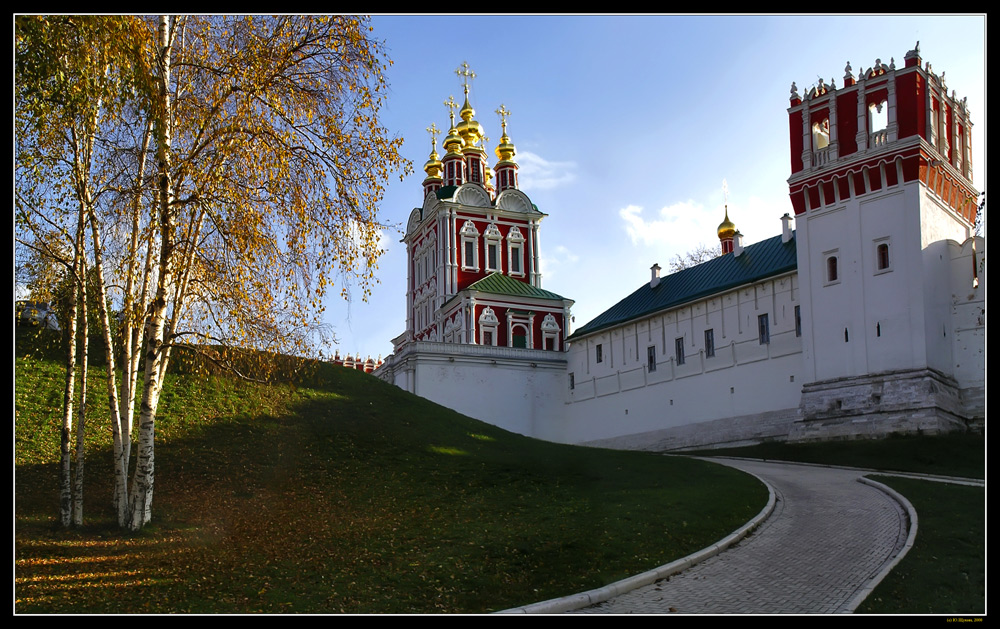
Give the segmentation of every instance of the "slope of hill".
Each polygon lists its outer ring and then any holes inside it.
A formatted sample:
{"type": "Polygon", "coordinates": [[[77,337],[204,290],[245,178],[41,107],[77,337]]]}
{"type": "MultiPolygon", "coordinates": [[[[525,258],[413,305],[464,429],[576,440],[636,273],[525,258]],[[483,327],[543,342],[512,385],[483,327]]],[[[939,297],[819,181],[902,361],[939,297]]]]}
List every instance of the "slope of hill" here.
{"type": "Polygon", "coordinates": [[[158,424],[153,525],[136,536],[115,530],[110,505],[110,431],[100,405],[103,376],[93,373],[86,473],[87,526],[67,532],[56,526],[58,437],[61,400],[59,363],[50,358],[18,354],[15,381],[15,488],[16,612],[21,613],[253,612],[372,613],[397,612],[486,612],[596,587],[683,556],[725,536],[762,509],[767,492],[757,481],[728,468],[688,459],[551,444],[515,435],[458,414],[355,371],[324,365],[310,377],[311,386],[251,384],[222,376],[171,375],[165,390],[158,424]]]}

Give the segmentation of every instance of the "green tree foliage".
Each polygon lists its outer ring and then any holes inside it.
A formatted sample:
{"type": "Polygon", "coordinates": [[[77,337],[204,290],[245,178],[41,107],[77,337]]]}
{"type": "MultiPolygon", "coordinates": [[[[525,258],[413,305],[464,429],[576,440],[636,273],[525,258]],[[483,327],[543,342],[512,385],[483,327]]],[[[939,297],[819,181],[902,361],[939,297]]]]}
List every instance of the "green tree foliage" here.
{"type": "Polygon", "coordinates": [[[116,451],[116,497],[121,525],[139,529],[148,519],[153,483],[153,433],[160,388],[174,347],[209,352],[218,345],[307,353],[321,320],[323,298],[335,286],[346,298],[350,286],[359,286],[366,298],[375,282],[382,224],[377,211],[389,176],[411,167],[398,153],[402,139],[392,138],[379,121],[388,61],[364,19],[350,16],[206,17],[61,16],[16,19],[17,237],[22,246],[37,252],[43,234],[53,234],[72,248],[84,220],[89,230],[85,261],[98,279],[93,298],[98,307],[109,362],[123,367],[120,375],[108,370],[109,410],[116,451]],[[125,487],[130,467],[133,411],[137,395],[141,400],[139,448],[130,490],[125,487]],[[121,310],[120,333],[115,336],[109,303],[121,310]]]}

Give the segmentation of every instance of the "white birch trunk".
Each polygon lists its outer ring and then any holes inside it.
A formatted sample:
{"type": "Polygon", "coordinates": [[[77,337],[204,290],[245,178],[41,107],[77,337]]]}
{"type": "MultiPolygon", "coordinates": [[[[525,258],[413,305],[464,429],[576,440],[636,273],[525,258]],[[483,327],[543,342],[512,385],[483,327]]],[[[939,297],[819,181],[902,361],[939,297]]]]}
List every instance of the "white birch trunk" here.
{"type": "Polygon", "coordinates": [[[125,448],[129,446],[123,442],[121,427],[116,379],[114,342],[111,334],[110,315],[107,308],[107,299],[103,258],[103,253],[99,221],[91,205],[90,214],[96,273],[98,279],[96,283],[99,315],[102,326],[107,364],[107,383],[108,399],[113,442],[114,470],[114,501],[120,526],[125,527],[128,520],[127,466],[125,467],[125,448]]]}
{"type": "Polygon", "coordinates": [[[131,518],[128,527],[137,531],[150,520],[155,474],[154,442],[156,413],[162,386],[162,372],[165,368],[164,332],[168,298],[173,276],[174,232],[174,211],[171,207],[172,196],[171,173],[171,105],[169,92],[170,76],[170,17],[164,15],[160,20],[160,66],[159,91],[160,105],[156,127],[157,143],[157,163],[159,198],[159,224],[161,240],[156,293],[151,306],[148,336],[146,345],[143,395],[140,408],[138,445],[136,455],[136,465],[130,495],[131,518]]]}
{"type": "Polygon", "coordinates": [[[66,356],[64,398],[64,405],[61,432],[60,483],[60,521],[63,527],[69,527],[72,522],[73,501],[72,492],[72,436],[74,389],[76,374],[76,351],[78,339],[77,313],[80,285],[82,258],[81,233],[83,229],[83,217],[85,210],[81,202],[74,256],[71,272],[73,276],[73,289],[70,297],[69,320],[66,325],[69,336],[66,356]]]}
{"type": "Polygon", "coordinates": [[[125,446],[124,453],[124,468],[129,469],[131,450],[131,439],[139,364],[142,353],[139,347],[142,341],[141,335],[144,328],[143,313],[139,309],[144,306],[149,276],[151,272],[151,246],[147,246],[146,263],[142,270],[143,276],[142,289],[138,299],[135,293],[135,279],[138,272],[137,265],[138,242],[140,230],[140,215],[142,204],[141,192],[146,162],[146,154],[152,134],[152,119],[150,116],[146,126],[140,151],[135,200],[133,206],[132,236],[129,247],[129,265],[126,283],[124,309],[125,315],[121,331],[123,359],[122,364],[122,389],[119,414],[121,421],[121,432],[125,446]]]}
{"type": "MultiPolygon", "coordinates": [[[[76,435],[76,455],[73,497],[73,525],[80,527],[83,523],[84,494],[83,489],[85,466],[85,443],[84,445],[87,402],[87,380],[88,374],[89,330],[86,281],[87,276],[85,259],[80,269],[82,279],[80,295],[80,321],[79,325],[82,330],[82,342],[80,356],[80,370],[81,374],[80,397],[76,435]]],[[[81,251],[83,244],[83,225],[81,224],[79,240],[81,251]]]]}
{"type": "MultiPolygon", "coordinates": [[[[85,289],[84,236],[87,213],[91,203],[90,190],[90,169],[93,140],[93,128],[96,123],[96,114],[91,114],[81,135],[74,125],[71,130],[73,153],[73,169],[77,196],[79,203],[78,222],[74,245],[74,257],[71,271],[73,288],[71,294],[68,327],[69,340],[67,349],[66,378],[64,397],[64,411],[61,434],[60,519],[63,526],[68,527],[73,522],[74,500],[72,472],[72,443],[74,388],[76,377],[76,355],[80,334],[78,323],[78,310],[81,298],[86,299],[85,289]]],[[[86,336],[85,319],[82,335],[86,336]]]]}

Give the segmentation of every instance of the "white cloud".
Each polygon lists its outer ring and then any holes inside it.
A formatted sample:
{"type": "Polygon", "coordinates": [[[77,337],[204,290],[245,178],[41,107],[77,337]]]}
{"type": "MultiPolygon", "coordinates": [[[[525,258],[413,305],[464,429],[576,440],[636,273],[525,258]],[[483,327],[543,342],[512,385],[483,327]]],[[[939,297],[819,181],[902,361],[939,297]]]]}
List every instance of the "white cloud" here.
{"type": "MultiPolygon", "coordinates": [[[[686,252],[701,244],[717,246],[717,227],[724,220],[725,210],[721,207],[706,209],[703,204],[690,200],[663,207],[654,215],[647,217],[642,207],[630,204],[618,211],[626,233],[635,246],[654,247],[672,254],[686,252]]],[[[785,196],[767,200],[756,196],[749,196],[744,202],[729,206],[728,213],[730,219],[744,236],[744,244],[749,245],[781,233],[780,216],[792,210],[785,196]]]]}
{"type": "MultiPolygon", "coordinates": [[[[714,231],[706,227],[709,217],[702,205],[690,200],[661,208],[657,215],[649,220],[644,216],[642,207],[630,205],[618,211],[623,222],[625,230],[634,245],[653,246],[665,246],[669,249],[685,250],[703,242],[710,242],[715,235],[714,231]]],[[[717,218],[721,222],[722,216],[717,218]]]]}
{"type": "Polygon", "coordinates": [[[532,190],[551,189],[571,183],[576,179],[577,164],[573,162],[557,162],[549,161],[536,154],[529,152],[518,152],[516,158],[519,168],[518,174],[519,186],[522,190],[532,190]]]}

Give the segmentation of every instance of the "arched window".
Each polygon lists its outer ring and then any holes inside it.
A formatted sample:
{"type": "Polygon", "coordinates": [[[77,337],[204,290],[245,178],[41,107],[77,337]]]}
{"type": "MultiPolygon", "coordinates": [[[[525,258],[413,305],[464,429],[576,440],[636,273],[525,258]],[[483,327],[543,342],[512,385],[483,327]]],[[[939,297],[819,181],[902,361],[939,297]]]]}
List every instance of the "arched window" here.
{"type": "Polygon", "coordinates": [[[838,259],[834,254],[826,258],[826,283],[832,283],[837,282],[839,278],[838,259]]]}
{"type": "Polygon", "coordinates": [[[478,321],[479,325],[480,337],[479,341],[480,345],[493,346],[497,346],[497,332],[499,321],[491,307],[486,306],[483,310],[478,321]]]}
{"type": "Polygon", "coordinates": [[[517,348],[528,348],[528,331],[525,325],[516,324],[511,327],[512,335],[511,346],[517,348]]]}
{"type": "Polygon", "coordinates": [[[869,104],[868,111],[869,137],[869,148],[875,148],[883,146],[888,142],[888,110],[886,106],[886,100],[869,104]]]}
{"type": "Polygon", "coordinates": [[[554,315],[550,313],[545,315],[541,325],[541,329],[543,340],[543,349],[548,350],[555,351],[559,349],[558,345],[559,343],[560,328],[554,315]]]}
{"type": "Polygon", "coordinates": [[[878,271],[885,271],[890,269],[890,255],[889,244],[886,242],[882,242],[876,245],[876,263],[878,271]]]}
{"type": "Polygon", "coordinates": [[[820,122],[813,123],[812,127],[813,139],[813,144],[814,150],[820,150],[826,148],[830,142],[830,127],[828,117],[820,122]]]}
{"type": "Polygon", "coordinates": [[[885,99],[883,101],[869,105],[869,131],[873,133],[886,129],[888,125],[888,113],[885,99]]]}

